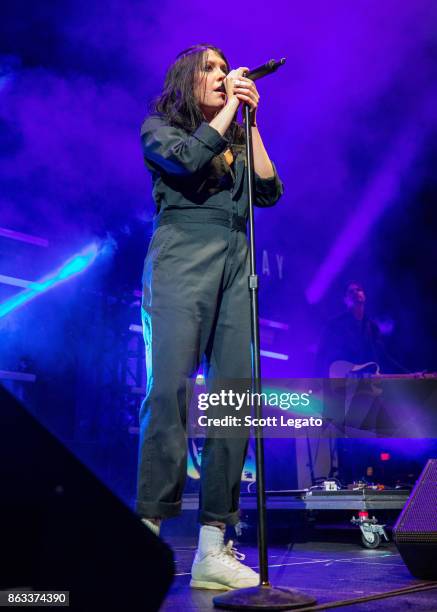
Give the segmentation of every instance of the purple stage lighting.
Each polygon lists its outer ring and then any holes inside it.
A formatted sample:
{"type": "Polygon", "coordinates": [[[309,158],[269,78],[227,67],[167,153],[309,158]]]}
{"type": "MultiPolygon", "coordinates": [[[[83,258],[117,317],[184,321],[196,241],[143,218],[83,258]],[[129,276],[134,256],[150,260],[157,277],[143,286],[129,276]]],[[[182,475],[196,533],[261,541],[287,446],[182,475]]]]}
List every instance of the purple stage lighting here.
{"type": "Polygon", "coordinates": [[[398,198],[400,183],[404,175],[420,150],[424,135],[415,122],[397,138],[379,172],[370,183],[355,211],[337,238],[327,256],[315,274],[306,291],[307,301],[311,304],[319,302],[336,278],[341,272],[350,258],[363,242],[367,235],[389,205],[398,198]]]}

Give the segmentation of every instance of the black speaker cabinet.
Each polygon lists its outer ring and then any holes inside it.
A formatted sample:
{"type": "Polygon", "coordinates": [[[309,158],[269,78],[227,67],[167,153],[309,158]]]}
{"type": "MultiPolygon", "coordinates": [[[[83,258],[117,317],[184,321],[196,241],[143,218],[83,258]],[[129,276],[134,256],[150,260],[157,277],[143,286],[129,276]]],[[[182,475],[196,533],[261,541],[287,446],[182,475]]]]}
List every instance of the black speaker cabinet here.
{"type": "Polygon", "coordinates": [[[421,579],[437,580],[437,459],[429,459],[398,519],[393,532],[395,542],[404,561],[412,575],[421,579]]]}
{"type": "Polygon", "coordinates": [[[57,590],[70,591],[70,607],[79,610],[103,610],[108,609],[153,611],[158,610],[173,579],[174,571],[173,555],[168,546],[148,530],[134,513],[117,498],[51,434],[36,421],[4,388],[0,387],[0,589],[57,590]]]}

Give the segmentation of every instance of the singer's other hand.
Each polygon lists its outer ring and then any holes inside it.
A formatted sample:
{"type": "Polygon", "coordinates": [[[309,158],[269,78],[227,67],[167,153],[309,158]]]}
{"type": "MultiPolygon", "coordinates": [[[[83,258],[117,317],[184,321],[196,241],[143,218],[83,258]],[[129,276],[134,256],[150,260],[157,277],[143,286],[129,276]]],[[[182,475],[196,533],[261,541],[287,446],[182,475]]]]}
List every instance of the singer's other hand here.
{"type": "Polygon", "coordinates": [[[242,75],[250,69],[246,67],[241,67],[237,69],[230,71],[224,80],[224,83],[229,103],[232,99],[236,99],[249,105],[252,111],[257,109],[260,97],[254,82],[242,75]]]}

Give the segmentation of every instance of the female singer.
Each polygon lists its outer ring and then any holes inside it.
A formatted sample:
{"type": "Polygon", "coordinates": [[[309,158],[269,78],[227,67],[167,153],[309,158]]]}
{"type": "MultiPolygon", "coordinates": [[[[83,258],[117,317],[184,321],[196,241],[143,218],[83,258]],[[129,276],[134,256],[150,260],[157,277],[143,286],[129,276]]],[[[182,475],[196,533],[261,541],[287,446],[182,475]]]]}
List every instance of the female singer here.
{"type": "MultiPolygon", "coordinates": [[[[140,438],[136,510],[148,527],[159,535],[160,521],[180,513],[187,466],[186,421],[186,384],[195,375],[203,357],[207,362],[207,378],[251,379],[251,330],[248,282],[249,268],[246,226],[248,211],[245,169],[244,129],[235,121],[238,108],[243,102],[251,107],[256,199],[257,206],[267,207],[276,203],[284,189],[263,144],[256,122],[256,114],[260,97],[254,83],[243,75],[249,68],[231,69],[221,49],[204,44],[191,47],[179,54],[167,73],[163,91],[140,129],[145,164],[151,173],[156,211],[153,234],[144,263],[142,314],[147,366],[147,393],[140,412],[140,438]]],[[[233,438],[206,438],[202,453],[199,521],[201,525],[198,547],[193,564],[191,586],[198,588],[227,589],[254,586],[259,582],[258,574],[238,560],[230,542],[224,544],[225,526],[237,524],[241,475],[247,447],[247,437],[233,438]]]]}

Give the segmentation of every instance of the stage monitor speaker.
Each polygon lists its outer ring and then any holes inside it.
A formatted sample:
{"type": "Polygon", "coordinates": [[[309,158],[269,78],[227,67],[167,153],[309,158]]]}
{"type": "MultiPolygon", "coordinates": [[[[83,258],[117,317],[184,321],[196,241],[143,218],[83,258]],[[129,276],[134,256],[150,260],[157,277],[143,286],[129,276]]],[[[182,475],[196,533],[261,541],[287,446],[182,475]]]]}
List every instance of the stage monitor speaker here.
{"type": "Polygon", "coordinates": [[[437,580],[437,459],[429,459],[398,519],[393,531],[394,539],[402,558],[413,576],[423,579],[437,580]]]}
{"type": "Polygon", "coordinates": [[[159,609],[174,576],[173,555],[169,547],[142,524],[139,518],[106,487],[0,385],[0,589],[7,590],[53,591],[58,590],[70,591],[70,608],[78,610],[102,610],[106,609],[154,611],[159,609]]]}

